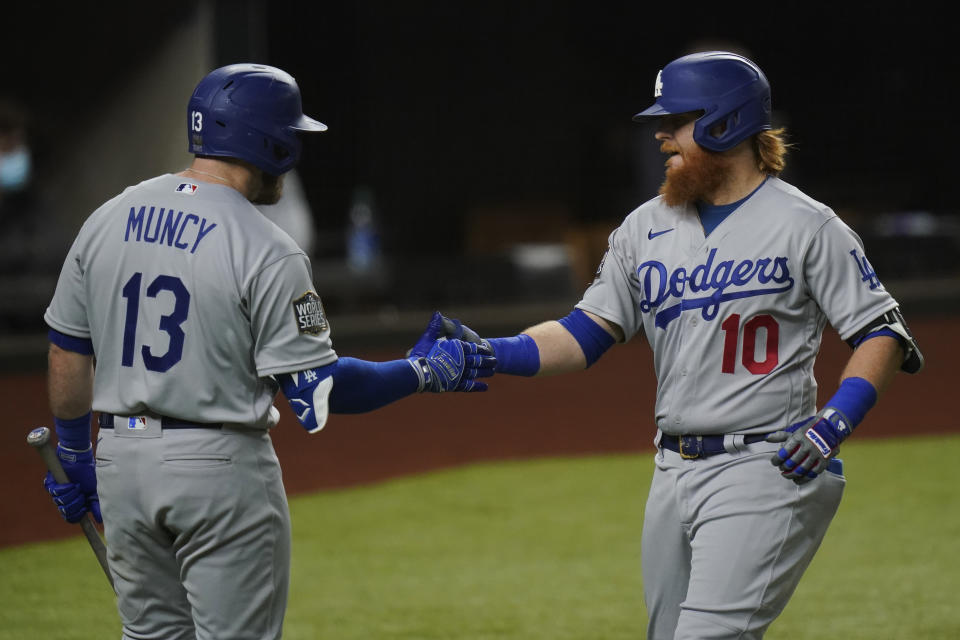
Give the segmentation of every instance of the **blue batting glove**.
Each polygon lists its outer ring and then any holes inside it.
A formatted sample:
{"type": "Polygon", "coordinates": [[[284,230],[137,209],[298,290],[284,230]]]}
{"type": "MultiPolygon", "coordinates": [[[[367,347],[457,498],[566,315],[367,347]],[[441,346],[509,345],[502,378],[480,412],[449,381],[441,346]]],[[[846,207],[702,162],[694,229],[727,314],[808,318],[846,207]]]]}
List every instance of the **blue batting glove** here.
{"type": "Polygon", "coordinates": [[[97,522],[102,522],[102,518],[97,490],[95,462],[92,446],[82,451],[73,450],[58,444],[56,453],[70,482],[61,484],[56,482],[48,471],[44,479],[44,485],[64,519],[71,523],[78,523],[89,510],[97,522]]]}
{"type": "Polygon", "coordinates": [[[425,357],[410,359],[418,363],[415,367],[423,376],[419,390],[437,393],[449,391],[472,392],[486,391],[488,387],[485,383],[476,381],[476,378],[489,377],[493,375],[496,364],[496,359],[488,345],[478,344],[455,339],[441,338],[434,343],[425,357]]]}
{"type": "Polygon", "coordinates": [[[51,496],[61,515],[67,522],[77,523],[87,514],[86,497],[81,491],[78,484],[72,483],[58,484],[54,479],[51,472],[47,472],[43,481],[44,487],[51,496]]]}
{"type": "Polygon", "coordinates": [[[425,331],[411,350],[407,353],[407,357],[426,357],[436,341],[442,338],[448,338],[460,340],[467,342],[482,344],[487,343],[477,333],[458,320],[445,317],[439,311],[435,311],[425,331]]]}
{"type": "Polygon", "coordinates": [[[826,406],[820,413],[769,435],[767,441],[784,443],[771,459],[771,463],[779,468],[783,476],[799,484],[803,484],[817,477],[827,466],[830,459],[836,456],[841,442],[849,436],[852,430],[849,426],[849,422],[839,411],[826,406]]]}

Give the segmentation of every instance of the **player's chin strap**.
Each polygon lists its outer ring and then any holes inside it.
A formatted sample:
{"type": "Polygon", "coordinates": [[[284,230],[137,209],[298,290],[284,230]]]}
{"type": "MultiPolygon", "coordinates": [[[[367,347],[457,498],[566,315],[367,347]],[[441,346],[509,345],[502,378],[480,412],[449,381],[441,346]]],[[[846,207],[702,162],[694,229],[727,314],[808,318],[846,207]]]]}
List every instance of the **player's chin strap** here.
{"type": "Polygon", "coordinates": [[[854,349],[867,339],[880,335],[886,335],[896,338],[904,349],[905,355],[901,368],[904,372],[912,374],[918,373],[923,367],[925,362],[923,355],[904,318],[898,307],[876,318],[853,336],[846,341],[854,349]]]}

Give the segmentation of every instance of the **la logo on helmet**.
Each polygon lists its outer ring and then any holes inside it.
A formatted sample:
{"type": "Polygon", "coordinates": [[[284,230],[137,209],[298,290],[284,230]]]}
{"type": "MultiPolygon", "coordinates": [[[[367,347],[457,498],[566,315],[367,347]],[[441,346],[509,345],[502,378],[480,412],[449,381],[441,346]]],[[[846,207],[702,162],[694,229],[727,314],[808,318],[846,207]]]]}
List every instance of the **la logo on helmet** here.
{"type": "Polygon", "coordinates": [[[654,97],[656,98],[662,96],[663,85],[662,80],[662,70],[659,70],[655,82],[655,88],[654,97]]]}

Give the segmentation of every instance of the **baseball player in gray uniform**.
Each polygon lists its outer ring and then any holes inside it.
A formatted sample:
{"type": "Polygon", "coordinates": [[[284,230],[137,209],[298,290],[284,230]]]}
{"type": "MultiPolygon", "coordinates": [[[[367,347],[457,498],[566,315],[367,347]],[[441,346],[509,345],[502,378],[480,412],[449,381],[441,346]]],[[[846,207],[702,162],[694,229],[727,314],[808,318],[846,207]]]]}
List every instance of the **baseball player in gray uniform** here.
{"type": "Polygon", "coordinates": [[[339,357],[332,347],[329,321],[312,283],[310,262],[294,241],[253,206],[278,201],[285,173],[299,160],[302,133],[324,131],[327,126],[303,114],[296,80],[282,70],[263,65],[239,64],[216,69],[200,81],[189,101],[187,123],[192,166],[177,174],[162,175],[131,187],[101,206],[86,220],[68,254],[45,319],[50,328],[49,389],[60,458],[71,482],[59,485],[48,475],[44,482],[66,520],[76,522],[90,512],[103,523],[125,639],[279,639],[287,600],[290,559],[290,522],[280,469],[268,432],[280,418],[273,399],[281,391],[308,432],[320,431],[330,413],[368,411],[418,391],[482,391],[486,385],[475,378],[492,375],[494,362],[484,346],[438,337],[445,320],[437,313],[408,357],[384,363],[339,357]],[[91,410],[98,412],[99,436],[95,456],[91,444],[91,410]]]}
{"type": "Polygon", "coordinates": [[[762,71],[751,60],[725,51],[686,55],[668,64],[655,78],[655,103],[634,118],[657,120],[656,138],[666,156],[666,179],[656,197],[634,210],[609,237],[609,247],[593,281],[570,316],[531,327],[518,336],[489,340],[497,358],[496,371],[520,375],[555,374],[589,367],[613,344],[643,334],[653,350],[657,378],[655,471],[647,502],[642,540],[642,570],[651,639],[759,638],[784,608],[820,543],[839,505],[845,482],[838,450],[900,368],[914,374],[924,363],[897,305],[870,265],[858,236],[830,209],[777,177],[784,167],[784,131],[771,129],[770,87],[762,71]],[[818,412],[814,362],[827,321],[854,349],[835,393],[818,412]]]}

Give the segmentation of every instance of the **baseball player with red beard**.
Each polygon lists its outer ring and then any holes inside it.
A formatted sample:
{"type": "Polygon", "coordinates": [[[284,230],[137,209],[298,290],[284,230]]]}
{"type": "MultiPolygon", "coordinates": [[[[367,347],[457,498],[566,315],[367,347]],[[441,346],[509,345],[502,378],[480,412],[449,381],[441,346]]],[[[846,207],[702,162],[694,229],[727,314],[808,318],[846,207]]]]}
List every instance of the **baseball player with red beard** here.
{"type": "Polygon", "coordinates": [[[490,339],[500,373],[533,376],[575,371],[593,365],[611,345],[643,334],[652,348],[658,383],[655,411],[655,470],[646,506],[642,545],[642,569],[650,639],[760,638],[787,603],[820,544],[839,505],[845,482],[838,450],[900,369],[915,374],[924,360],[893,298],[884,288],[865,255],[861,240],[831,209],[777,177],[785,167],[784,131],[771,129],[770,85],[757,64],[729,52],[704,52],[675,59],[656,76],[654,104],[634,117],[637,121],[656,120],[656,139],[668,157],[661,193],[632,212],[613,233],[594,281],[568,317],[538,324],[513,337],[490,339]],[[827,321],[853,349],[834,394],[818,409],[814,363],[827,321]]]}

